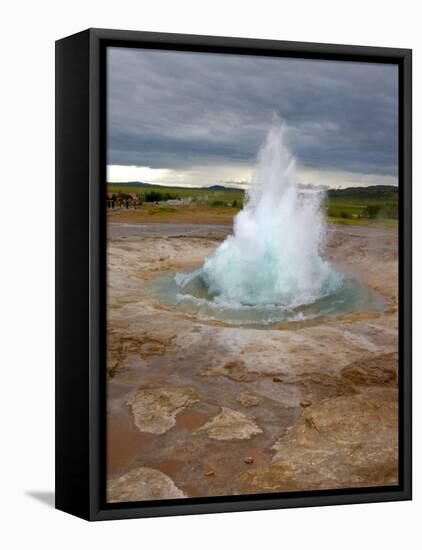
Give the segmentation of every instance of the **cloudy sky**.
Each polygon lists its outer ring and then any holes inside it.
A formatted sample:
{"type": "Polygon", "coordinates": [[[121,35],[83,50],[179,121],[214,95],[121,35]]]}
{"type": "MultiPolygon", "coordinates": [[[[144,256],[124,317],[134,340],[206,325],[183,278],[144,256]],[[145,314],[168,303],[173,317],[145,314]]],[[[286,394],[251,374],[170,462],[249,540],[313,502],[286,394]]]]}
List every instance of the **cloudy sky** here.
{"type": "Polygon", "coordinates": [[[289,145],[297,160],[299,183],[339,187],[380,184],[398,185],[398,74],[396,65],[324,61],[119,48],[108,48],[108,182],[139,181],[171,185],[204,186],[219,184],[244,187],[250,179],[257,153],[276,115],[287,123],[289,145]]]}

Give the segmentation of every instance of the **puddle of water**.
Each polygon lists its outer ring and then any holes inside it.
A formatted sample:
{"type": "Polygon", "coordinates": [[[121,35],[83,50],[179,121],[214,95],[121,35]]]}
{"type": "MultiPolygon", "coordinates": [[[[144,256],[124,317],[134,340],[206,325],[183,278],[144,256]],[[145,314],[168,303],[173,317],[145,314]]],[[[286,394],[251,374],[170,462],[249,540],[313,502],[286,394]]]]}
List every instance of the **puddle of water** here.
{"type": "Polygon", "coordinates": [[[156,467],[160,471],[171,477],[172,477],[178,473],[185,465],[185,461],[179,460],[175,459],[177,460],[168,460],[161,462],[157,463],[156,467]]]}
{"type": "Polygon", "coordinates": [[[107,464],[108,476],[113,477],[118,474],[143,453],[150,445],[155,436],[152,434],[141,432],[132,427],[130,418],[126,415],[109,415],[107,421],[107,464]]]}
{"type": "Polygon", "coordinates": [[[175,429],[181,431],[183,430],[192,431],[200,427],[206,423],[210,419],[210,415],[193,410],[189,409],[185,409],[185,410],[179,413],[176,418],[176,424],[175,429]]]}

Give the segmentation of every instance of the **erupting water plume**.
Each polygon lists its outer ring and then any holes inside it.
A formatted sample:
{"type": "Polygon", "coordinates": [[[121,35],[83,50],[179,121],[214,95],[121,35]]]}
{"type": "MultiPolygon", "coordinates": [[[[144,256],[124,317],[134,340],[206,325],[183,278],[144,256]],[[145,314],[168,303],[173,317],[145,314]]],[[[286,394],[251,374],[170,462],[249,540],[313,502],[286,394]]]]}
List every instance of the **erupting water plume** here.
{"type": "Polygon", "coordinates": [[[299,193],[296,177],[295,161],[285,144],[285,127],[278,124],[271,129],[258,155],[258,164],[247,194],[245,207],[235,218],[233,235],[228,237],[205,262],[202,268],[192,273],[180,275],[177,279],[179,286],[186,287],[199,277],[210,296],[222,303],[244,306],[259,306],[274,305],[290,310],[313,302],[338,290],[342,283],[342,279],[321,256],[326,236],[325,220],[321,208],[322,192],[299,193]]]}

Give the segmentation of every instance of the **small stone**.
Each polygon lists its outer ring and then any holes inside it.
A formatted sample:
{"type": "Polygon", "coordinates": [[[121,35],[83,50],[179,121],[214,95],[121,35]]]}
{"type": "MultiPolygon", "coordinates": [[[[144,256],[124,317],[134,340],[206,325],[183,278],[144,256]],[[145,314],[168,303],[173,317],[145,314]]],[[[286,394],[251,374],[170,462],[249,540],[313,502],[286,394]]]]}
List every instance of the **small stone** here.
{"type": "Polygon", "coordinates": [[[215,475],[215,474],[214,470],[208,470],[204,472],[204,476],[209,477],[211,477],[215,475]]]}
{"type": "Polygon", "coordinates": [[[254,463],[254,458],[250,456],[248,456],[243,459],[246,464],[250,464],[254,463]]]}
{"type": "Polygon", "coordinates": [[[259,403],[259,399],[255,396],[251,394],[243,393],[237,397],[237,400],[242,406],[247,407],[253,407],[258,405],[259,403]]]}
{"type": "Polygon", "coordinates": [[[300,406],[304,408],[308,407],[312,405],[312,401],[308,400],[303,400],[300,402],[300,406]]]}
{"type": "Polygon", "coordinates": [[[272,378],[273,382],[280,383],[282,382],[282,379],[280,377],[276,376],[272,378]]]}

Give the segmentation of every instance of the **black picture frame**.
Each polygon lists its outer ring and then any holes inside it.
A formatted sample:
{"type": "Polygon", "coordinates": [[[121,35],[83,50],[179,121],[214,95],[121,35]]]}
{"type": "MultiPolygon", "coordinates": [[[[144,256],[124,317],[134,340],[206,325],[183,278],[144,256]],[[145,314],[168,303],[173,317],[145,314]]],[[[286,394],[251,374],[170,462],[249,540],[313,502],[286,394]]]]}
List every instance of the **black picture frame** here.
{"type": "Polygon", "coordinates": [[[96,29],[89,29],[56,42],[56,508],[88,520],[101,520],[313,506],[407,500],[412,497],[411,421],[411,334],[412,330],[411,285],[412,73],[412,51],[407,49],[339,45],[96,29]],[[104,195],[106,160],[106,100],[105,53],[108,46],[138,47],[154,49],[228,53],[265,56],[386,63],[398,64],[399,71],[399,353],[399,486],[292,493],[185,499],[139,503],[107,504],[105,497],[105,394],[106,247],[104,195]],[[74,195],[90,197],[74,205],[74,195]]]}

